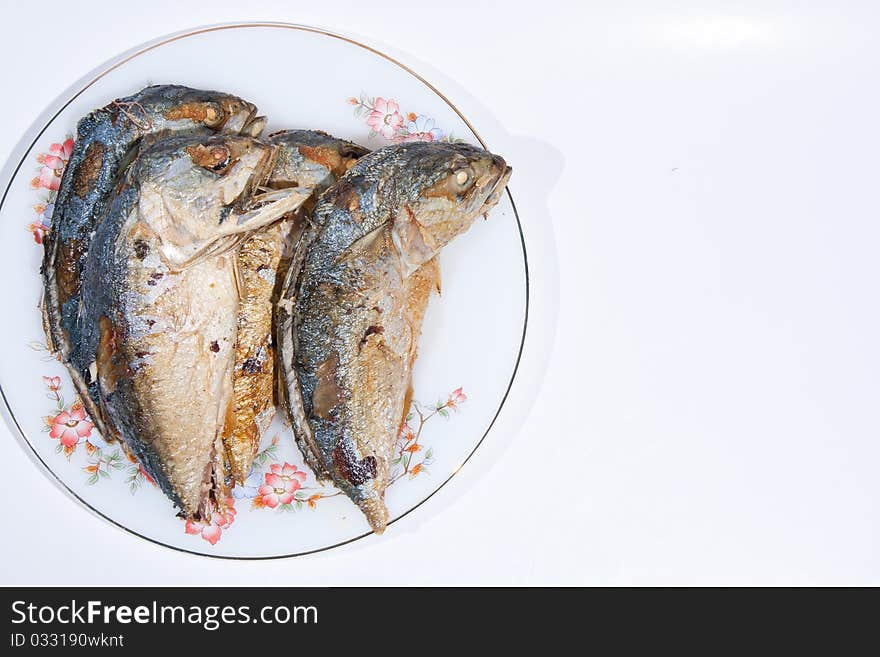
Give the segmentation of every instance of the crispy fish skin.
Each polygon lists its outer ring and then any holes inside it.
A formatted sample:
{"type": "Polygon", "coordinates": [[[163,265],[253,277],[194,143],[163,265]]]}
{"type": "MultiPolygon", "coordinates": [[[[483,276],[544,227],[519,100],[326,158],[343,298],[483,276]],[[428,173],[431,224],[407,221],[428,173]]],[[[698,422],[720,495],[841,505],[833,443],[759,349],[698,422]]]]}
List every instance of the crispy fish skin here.
{"type": "Polygon", "coordinates": [[[224,436],[223,441],[232,477],[238,483],[244,482],[250,472],[261,437],[274,416],[275,408],[273,401],[275,383],[274,364],[275,351],[272,339],[272,301],[274,293],[276,272],[281,260],[285,243],[300,224],[296,218],[286,218],[247,239],[237,254],[241,297],[237,310],[237,333],[234,358],[233,387],[233,420],[224,436]]]}
{"type": "Polygon", "coordinates": [[[239,280],[241,289],[233,382],[233,424],[223,439],[232,477],[238,483],[244,482],[250,472],[263,433],[275,414],[275,350],[272,332],[273,304],[278,298],[293,246],[300,236],[304,219],[303,212],[314,205],[314,199],[349,169],[367,150],[351,142],[335,138],[325,132],[306,130],[291,130],[272,134],[267,141],[278,147],[273,168],[265,185],[271,189],[285,189],[291,187],[312,190],[313,194],[298,212],[253,235],[242,244],[238,257],[239,280]]]}
{"type": "Polygon", "coordinates": [[[317,463],[316,474],[328,477],[361,508],[374,532],[383,532],[389,517],[384,501],[393,445],[406,409],[421,322],[430,291],[440,280],[435,258],[440,249],[496,204],[511,172],[502,158],[466,144],[412,143],[386,147],[361,158],[319,201],[294,257],[276,313],[280,362],[286,385],[286,397],[298,444],[309,464],[317,463]]]}
{"type": "Polygon", "coordinates": [[[144,150],[130,168],[106,218],[99,225],[85,264],[83,299],[86,330],[97,343],[96,366],[100,401],[111,424],[158,485],[187,518],[206,518],[225,499],[228,483],[222,438],[232,419],[233,374],[239,297],[235,251],[243,238],[295,210],[309,195],[297,188],[257,194],[272,166],[276,148],[248,137],[217,136],[207,133],[164,139],[144,150]]]}
{"type": "Polygon", "coordinates": [[[174,85],[159,85],[149,87],[89,114],[79,122],[73,152],[64,173],[55,203],[51,230],[46,240],[42,270],[44,282],[43,310],[49,348],[58,353],[70,371],[76,390],[101,434],[112,440],[99,405],[97,384],[94,378],[95,344],[82,339],[82,272],[92,236],[106,210],[114,188],[142,142],[173,134],[207,129],[235,134],[240,133],[257,135],[266,121],[261,117],[255,117],[256,109],[254,105],[232,95],[174,85]]]}

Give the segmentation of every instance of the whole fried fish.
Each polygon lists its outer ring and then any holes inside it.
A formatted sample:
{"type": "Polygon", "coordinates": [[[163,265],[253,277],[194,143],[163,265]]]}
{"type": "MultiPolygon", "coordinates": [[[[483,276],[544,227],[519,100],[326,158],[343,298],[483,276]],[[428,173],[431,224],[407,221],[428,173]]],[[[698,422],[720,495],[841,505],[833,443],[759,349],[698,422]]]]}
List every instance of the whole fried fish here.
{"type": "Polygon", "coordinates": [[[128,171],[94,237],[85,264],[83,288],[83,337],[96,343],[96,376],[100,401],[110,423],[157,484],[188,518],[205,518],[225,500],[228,484],[222,439],[233,423],[233,374],[237,337],[240,283],[237,276],[237,248],[247,236],[297,209],[311,193],[296,187],[260,193],[273,166],[277,147],[249,137],[218,135],[207,133],[166,138],[143,150],[128,171]]]}
{"type": "Polygon", "coordinates": [[[421,323],[430,291],[440,282],[435,257],[442,247],[467,229],[478,215],[487,213],[498,200],[511,172],[502,158],[470,145],[443,143],[411,143],[385,147],[363,157],[319,199],[290,269],[277,309],[278,348],[287,401],[298,445],[319,478],[329,478],[361,508],[375,533],[383,532],[389,517],[383,498],[389,477],[393,446],[406,409],[421,323]]]}
{"type": "Polygon", "coordinates": [[[148,87],[131,96],[117,100],[105,107],[94,111],[79,121],[73,152],[63,175],[54,208],[50,233],[47,237],[42,268],[44,283],[44,322],[50,349],[57,352],[70,371],[74,385],[89,414],[105,438],[112,439],[97,401],[97,385],[94,374],[95,351],[97,345],[82,339],[82,272],[92,235],[105,211],[113,189],[144,141],[174,134],[208,129],[225,133],[257,136],[265,124],[265,117],[256,117],[255,105],[229,94],[170,85],[148,87]]]}
{"type": "Polygon", "coordinates": [[[241,296],[238,311],[238,328],[235,352],[233,422],[224,439],[231,475],[236,482],[242,483],[248,476],[263,433],[275,414],[274,391],[276,378],[274,368],[275,351],[272,334],[273,304],[278,298],[280,283],[284,278],[293,246],[299,238],[303,224],[302,212],[311,209],[317,196],[344,174],[367,150],[351,142],[338,139],[324,132],[305,130],[289,130],[270,135],[268,142],[278,147],[274,168],[265,183],[269,189],[299,188],[312,191],[312,195],[298,212],[254,234],[242,244],[238,257],[241,296]]]}

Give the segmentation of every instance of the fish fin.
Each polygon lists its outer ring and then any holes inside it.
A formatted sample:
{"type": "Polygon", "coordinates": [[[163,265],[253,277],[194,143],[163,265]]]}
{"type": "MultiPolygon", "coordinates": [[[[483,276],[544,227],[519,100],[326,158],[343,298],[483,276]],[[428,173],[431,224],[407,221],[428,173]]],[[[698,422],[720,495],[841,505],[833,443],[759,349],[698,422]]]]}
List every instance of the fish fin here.
{"type": "Polygon", "coordinates": [[[414,390],[412,382],[412,376],[410,372],[409,381],[407,385],[407,390],[404,398],[402,416],[399,424],[402,427],[405,422],[414,397],[414,390]]]}
{"type": "Polygon", "coordinates": [[[337,256],[335,260],[335,265],[348,260],[367,250],[376,243],[376,240],[386,231],[389,224],[387,222],[382,224],[353,241],[350,245],[337,256]]]}
{"type": "Polygon", "coordinates": [[[370,497],[366,499],[358,502],[358,506],[364,514],[374,534],[381,535],[387,527],[389,514],[383,499],[376,497],[370,497]]]}
{"type": "Polygon", "coordinates": [[[219,256],[238,247],[243,240],[243,237],[239,235],[232,235],[230,236],[225,236],[206,244],[200,249],[189,257],[179,262],[165,261],[164,263],[168,268],[171,273],[178,273],[183,270],[198,264],[207,259],[219,256]]]}
{"type": "Polygon", "coordinates": [[[432,279],[433,284],[432,286],[433,290],[440,296],[442,292],[441,287],[441,273],[439,260],[439,256],[435,256],[422,266],[426,277],[432,279]]]}
{"type": "Polygon", "coordinates": [[[292,187],[278,190],[272,190],[253,196],[245,207],[233,214],[230,220],[224,222],[223,226],[229,226],[228,230],[235,233],[252,231],[266,226],[286,215],[295,211],[313,196],[313,190],[300,187],[292,187]]]}
{"type": "Polygon", "coordinates": [[[407,280],[407,303],[405,311],[405,318],[411,329],[413,336],[409,364],[411,369],[416,357],[419,337],[424,315],[431,292],[439,288],[440,281],[439,259],[435,256],[415,270],[407,280]]]}
{"type": "Polygon", "coordinates": [[[393,218],[391,232],[392,241],[398,254],[403,276],[408,277],[423,264],[434,257],[437,250],[421,226],[417,220],[415,214],[408,205],[404,204],[393,218]]]}
{"type": "Polygon", "coordinates": [[[240,301],[246,293],[246,286],[240,266],[238,257],[234,257],[232,261],[233,279],[235,284],[237,297],[240,301]]]}

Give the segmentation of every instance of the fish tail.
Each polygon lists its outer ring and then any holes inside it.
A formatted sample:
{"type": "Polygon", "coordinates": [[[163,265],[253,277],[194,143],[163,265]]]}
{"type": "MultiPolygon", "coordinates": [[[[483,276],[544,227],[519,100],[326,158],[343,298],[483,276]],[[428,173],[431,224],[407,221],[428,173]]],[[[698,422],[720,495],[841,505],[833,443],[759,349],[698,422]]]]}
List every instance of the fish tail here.
{"type": "Polygon", "coordinates": [[[372,529],[375,534],[382,534],[385,530],[388,523],[388,511],[383,499],[372,497],[358,502],[358,505],[366,517],[372,529]]]}

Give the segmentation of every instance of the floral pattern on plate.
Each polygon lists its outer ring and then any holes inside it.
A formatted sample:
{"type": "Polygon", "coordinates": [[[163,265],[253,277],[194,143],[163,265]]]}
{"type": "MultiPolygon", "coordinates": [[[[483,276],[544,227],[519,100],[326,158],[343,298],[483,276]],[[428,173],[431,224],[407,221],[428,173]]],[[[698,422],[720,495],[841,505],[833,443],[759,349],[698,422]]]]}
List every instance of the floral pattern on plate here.
{"type": "Polygon", "coordinates": [[[37,244],[42,244],[44,237],[48,233],[54,208],[54,203],[60,184],[62,173],[73,151],[74,139],[69,135],[63,142],[51,144],[47,152],[38,154],[36,158],[39,167],[36,175],[30,182],[31,187],[41,191],[41,198],[33,207],[37,217],[26,226],[37,244]]]}
{"type": "Polygon", "coordinates": [[[401,111],[399,103],[391,98],[371,97],[362,93],[358,98],[352,97],[347,100],[354,108],[355,116],[364,121],[370,129],[370,138],[380,137],[392,143],[447,141],[452,142],[460,141],[442,130],[433,118],[426,115],[409,112],[405,113],[401,111]]]}

